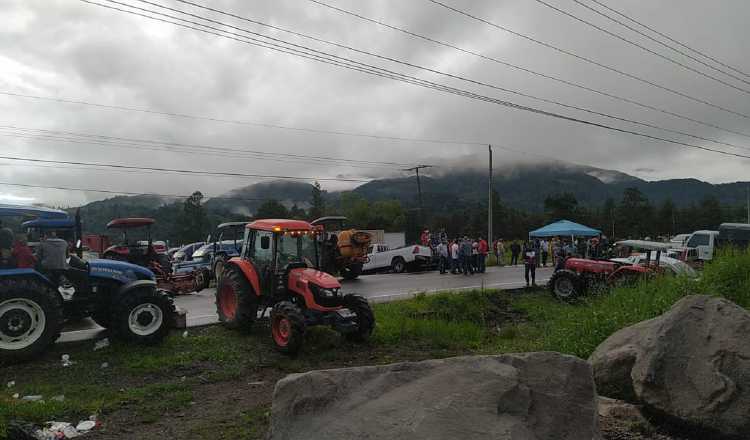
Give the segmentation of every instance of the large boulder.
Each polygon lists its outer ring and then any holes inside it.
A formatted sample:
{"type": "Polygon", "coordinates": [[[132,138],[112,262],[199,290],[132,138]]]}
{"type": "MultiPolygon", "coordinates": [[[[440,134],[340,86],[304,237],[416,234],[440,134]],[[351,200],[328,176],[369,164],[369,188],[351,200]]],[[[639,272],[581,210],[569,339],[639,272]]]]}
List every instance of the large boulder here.
{"type": "Polygon", "coordinates": [[[461,439],[565,440],[600,440],[595,390],[590,366],[584,360],[555,353],[530,353],[509,355],[464,357],[409,363],[319,371],[290,375],[277,383],[274,394],[269,440],[301,440],[400,439],[421,440],[461,439]]]}
{"type": "Polygon", "coordinates": [[[750,333],[750,312],[725,299],[700,295],[685,297],[663,315],[616,332],[597,348],[590,358],[599,394],[644,404],[647,409],[668,419],[730,437],[745,438],[750,432],[750,333]]]}

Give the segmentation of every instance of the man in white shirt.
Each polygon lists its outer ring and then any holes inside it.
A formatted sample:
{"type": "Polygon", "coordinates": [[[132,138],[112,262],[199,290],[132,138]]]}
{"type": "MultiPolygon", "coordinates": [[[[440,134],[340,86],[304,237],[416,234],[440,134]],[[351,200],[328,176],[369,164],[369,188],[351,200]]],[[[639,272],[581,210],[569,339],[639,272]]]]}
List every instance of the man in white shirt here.
{"type": "Polygon", "coordinates": [[[451,267],[451,274],[455,274],[460,272],[459,256],[460,254],[459,249],[459,245],[457,240],[452,242],[450,249],[450,255],[452,264],[451,267]]]}

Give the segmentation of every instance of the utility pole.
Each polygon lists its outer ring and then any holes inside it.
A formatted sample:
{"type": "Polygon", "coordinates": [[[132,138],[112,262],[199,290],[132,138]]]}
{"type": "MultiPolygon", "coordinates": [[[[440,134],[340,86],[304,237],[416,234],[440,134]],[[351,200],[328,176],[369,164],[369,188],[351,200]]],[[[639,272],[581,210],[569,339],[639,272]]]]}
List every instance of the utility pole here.
{"type": "Polygon", "coordinates": [[[403,171],[413,171],[416,173],[416,177],[418,190],[418,201],[419,205],[418,212],[418,222],[420,230],[425,226],[422,223],[423,203],[420,177],[419,170],[433,167],[430,165],[418,165],[411,168],[404,169],[403,171]]]}
{"type": "Polygon", "coordinates": [[[493,239],[493,159],[492,146],[488,145],[489,160],[488,181],[488,232],[487,241],[492,247],[493,239]]]}
{"type": "Polygon", "coordinates": [[[747,188],[747,223],[750,224],[750,183],[747,188]]]}

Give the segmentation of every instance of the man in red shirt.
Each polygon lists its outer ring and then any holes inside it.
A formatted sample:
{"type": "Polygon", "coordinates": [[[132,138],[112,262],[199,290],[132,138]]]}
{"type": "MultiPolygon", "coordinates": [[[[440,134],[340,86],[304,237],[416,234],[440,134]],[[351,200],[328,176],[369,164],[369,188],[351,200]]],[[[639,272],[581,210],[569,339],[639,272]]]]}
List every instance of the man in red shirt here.
{"type": "Polygon", "coordinates": [[[485,273],[486,269],[486,261],[489,250],[488,242],[481,237],[479,239],[478,251],[479,253],[478,269],[480,273],[485,273]]]}
{"type": "Polygon", "coordinates": [[[33,268],[36,266],[37,260],[31,249],[27,244],[27,239],[25,234],[18,234],[14,243],[12,251],[12,255],[17,268],[33,268]]]}

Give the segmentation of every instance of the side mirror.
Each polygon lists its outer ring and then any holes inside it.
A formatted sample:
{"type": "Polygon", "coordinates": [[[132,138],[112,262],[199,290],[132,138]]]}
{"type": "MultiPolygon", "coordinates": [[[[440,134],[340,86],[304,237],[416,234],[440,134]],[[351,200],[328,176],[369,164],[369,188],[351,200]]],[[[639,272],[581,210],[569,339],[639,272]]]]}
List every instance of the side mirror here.
{"type": "Polygon", "coordinates": [[[262,236],[264,237],[261,237],[261,249],[262,249],[266,250],[270,248],[270,237],[266,236],[262,236]]]}

